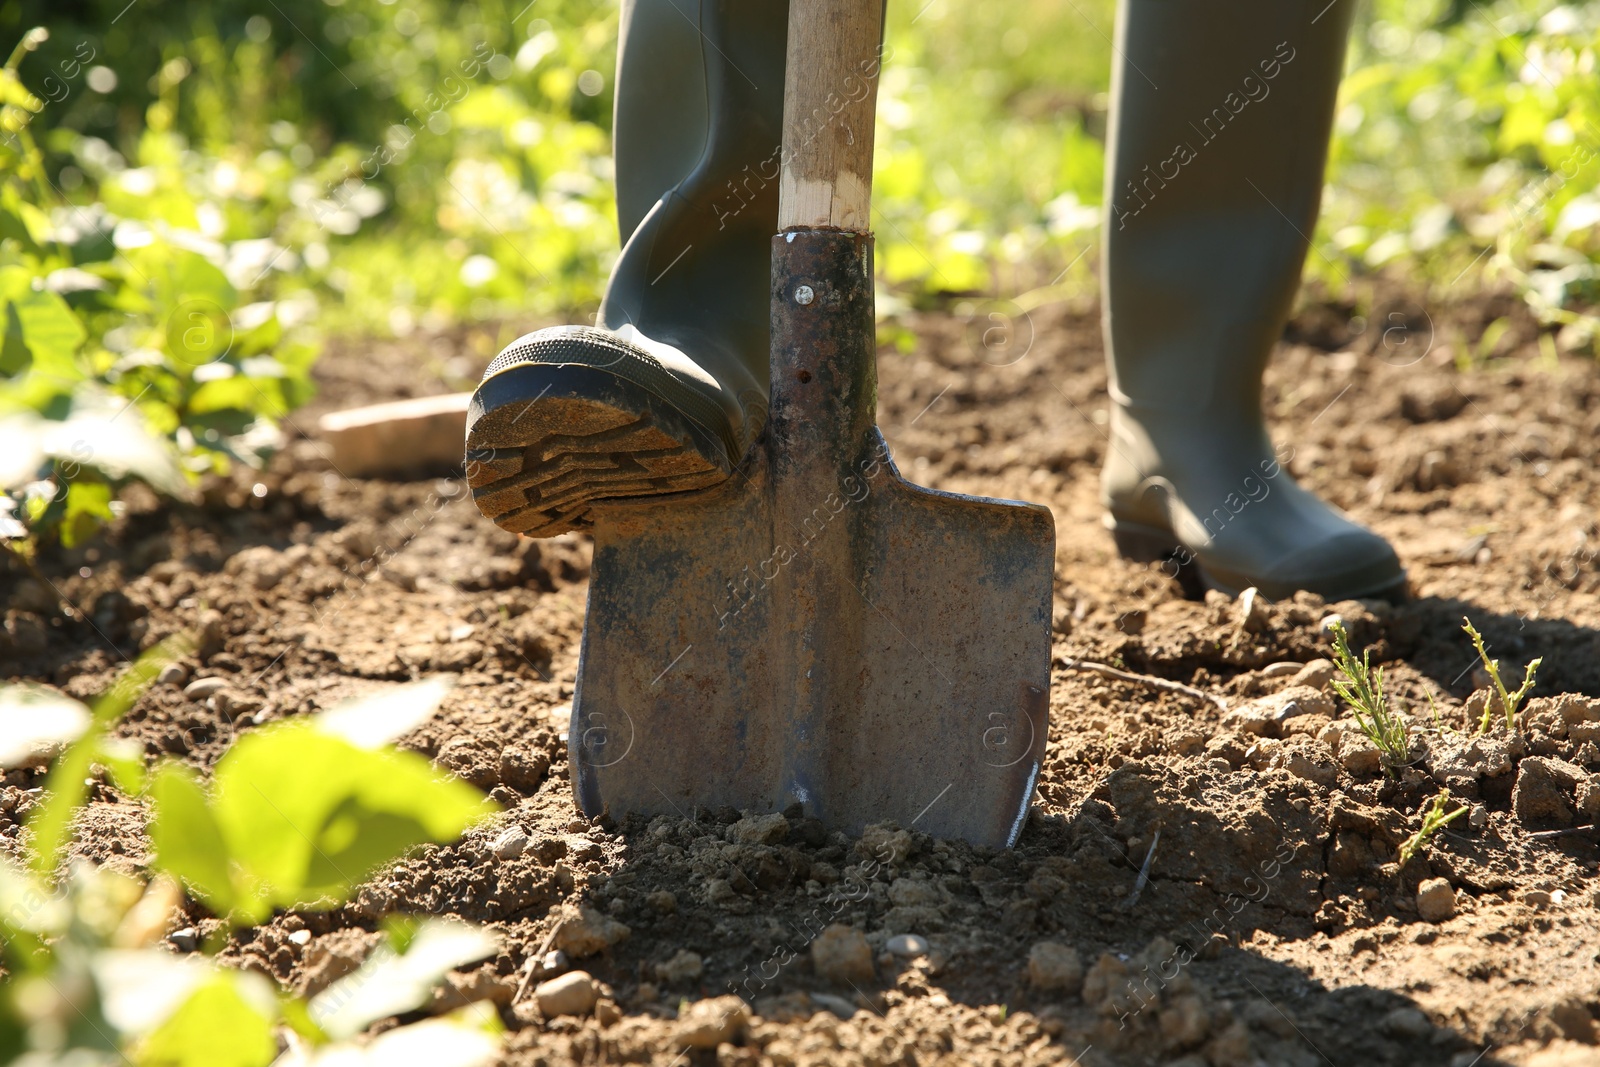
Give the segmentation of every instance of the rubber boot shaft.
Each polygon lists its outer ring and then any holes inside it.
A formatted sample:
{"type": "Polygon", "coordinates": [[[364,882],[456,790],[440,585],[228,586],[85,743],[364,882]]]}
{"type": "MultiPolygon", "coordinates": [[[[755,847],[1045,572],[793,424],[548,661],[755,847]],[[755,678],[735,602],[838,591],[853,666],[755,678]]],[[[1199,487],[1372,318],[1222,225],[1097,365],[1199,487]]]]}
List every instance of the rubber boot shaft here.
{"type": "Polygon", "coordinates": [[[1129,555],[1157,556],[1173,550],[1197,562],[1204,582],[1232,593],[1252,584],[1274,598],[1307,588],[1331,598],[1397,594],[1405,575],[1390,546],[1295,484],[1272,447],[1261,409],[1261,383],[1267,362],[1288,318],[1315,224],[1353,0],[1240,0],[1225,20],[1204,0],[1120,0],[1107,173],[1104,245],[1105,326],[1114,410],[1102,491],[1119,544],[1129,555]]]}

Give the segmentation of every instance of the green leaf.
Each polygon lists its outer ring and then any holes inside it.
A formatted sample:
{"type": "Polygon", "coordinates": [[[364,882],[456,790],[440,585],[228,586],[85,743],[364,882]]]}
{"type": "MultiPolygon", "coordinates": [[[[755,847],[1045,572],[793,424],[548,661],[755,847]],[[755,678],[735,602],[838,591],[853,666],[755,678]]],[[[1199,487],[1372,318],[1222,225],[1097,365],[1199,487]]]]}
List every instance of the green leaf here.
{"type": "Polygon", "coordinates": [[[272,1031],[273,1019],[243,995],[238,982],[231,976],[222,975],[193,991],[179,1009],[135,1049],[133,1060],[137,1067],[265,1067],[277,1057],[277,1044],[272,1031]]]}
{"type": "Polygon", "coordinates": [[[451,676],[443,675],[422,682],[404,685],[366,697],[344,702],[319,714],[315,720],[323,732],[342,738],[362,748],[376,748],[409,732],[431,716],[455,682],[451,676]]]}
{"type": "Polygon", "coordinates": [[[111,507],[112,489],[107,483],[80,478],[68,484],[65,514],[60,530],[61,543],[66,548],[72,548],[93,536],[103,524],[115,518],[111,507]]]}
{"type": "Polygon", "coordinates": [[[223,915],[233,907],[235,896],[228,864],[229,851],[197,775],[182,765],[168,762],[155,773],[149,791],[155,810],[148,830],[156,855],[155,865],[183,881],[216,912],[223,915]]]}
{"type": "Polygon", "coordinates": [[[56,751],[82,735],[90,727],[91,715],[88,707],[54,689],[42,685],[18,684],[0,687],[0,768],[9,768],[31,763],[56,751]]]}
{"type": "Polygon", "coordinates": [[[27,369],[32,363],[33,355],[24,342],[22,323],[14,304],[7,302],[4,307],[5,321],[5,331],[0,344],[0,376],[12,377],[27,369]]]}
{"type": "Polygon", "coordinates": [[[312,722],[288,722],[251,733],[235,744],[216,766],[214,813],[232,855],[241,862],[253,884],[240,905],[241,918],[261,918],[275,905],[312,904],[329,897],[340,901],[372,870],[424,842],[452,840],[496,807],[465,783],[441,775],[420,755],[391,749],[366,750],[318,729],[312,722]]]}
{"type": "Polygon", "coordinates": [[[13,298],[11,305],[20,322],[23,339],[37,363],[60,368],[70,367],[80,346],[87,336],[85,329],[64,299],[51,291],[31,290],[25,294],[13,298]]]}
{"type": "Polygon", "coordinates": [[[420,925],[404,954],[397,956],[385,943],[376,948],[356,971],[336,981],[309,1003],[310,1016],[326,1034],[338,1040],[354,1036],[374,1022],[415,1009],[425,1003],[444,976],[456,968],[495,954],[499,943],[489,932],[460,922],[431,919],[420,925]]]}

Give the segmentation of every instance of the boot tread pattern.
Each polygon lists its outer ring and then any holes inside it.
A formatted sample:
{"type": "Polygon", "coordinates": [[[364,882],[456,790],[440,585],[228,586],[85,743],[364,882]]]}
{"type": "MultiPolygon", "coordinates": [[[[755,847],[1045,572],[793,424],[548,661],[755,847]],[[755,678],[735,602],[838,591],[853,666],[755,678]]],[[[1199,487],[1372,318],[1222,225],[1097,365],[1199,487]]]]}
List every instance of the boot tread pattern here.
{"type": "Polygon", "coordinates": [[[550,397],[542,404],[532,404],[508,426],[475,428],[468,441],[467,471],[475,502],[482,513],[506,530],[534,537],[548,537],[589,526],[589,507],[597,500],[656,495],[705,488],[724,480],[727,472],[653,423],[650,413],[636,416],[602,403],[550,397]],[[561,432],[538,432],[541,425],[560,425],[561,432]],[[529,423],[519,435],[515,424],[525,418],[529,423]]]}

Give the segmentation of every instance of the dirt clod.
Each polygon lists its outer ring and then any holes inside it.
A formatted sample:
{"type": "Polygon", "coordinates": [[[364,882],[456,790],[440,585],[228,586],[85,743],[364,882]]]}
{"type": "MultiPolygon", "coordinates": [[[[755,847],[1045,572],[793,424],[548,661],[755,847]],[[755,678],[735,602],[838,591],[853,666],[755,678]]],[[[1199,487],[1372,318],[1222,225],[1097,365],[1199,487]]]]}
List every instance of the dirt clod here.
{"type": "Polygon", "coordinates": [[[811,958],[814,971],[823,980],[840,985],[870,982],[875,978],[871,950],[866,938],[858,929],[842,924],[831,924],[811,943],[811,958]]]}
{"type": "Polygon", "coordinates": [[[1027,975],[1030,985],[1040,990],[1064,992],[1070,994],[1078,992],[1083,983],[1083,965],[1077,952],[1073,948],[1056,942],[1044,941],[1034,944],[1028,955],[1027,975]]]}
{"type": "Polygon", "coordinates": [[[750,1019],[750,1009],[740,997],[732,995],[726,995],[695,1002],[679,1017],[675,1033],[677,1043],[684,1048],[712,1049],[724,1042],[731,1041],[750,1019]]]}

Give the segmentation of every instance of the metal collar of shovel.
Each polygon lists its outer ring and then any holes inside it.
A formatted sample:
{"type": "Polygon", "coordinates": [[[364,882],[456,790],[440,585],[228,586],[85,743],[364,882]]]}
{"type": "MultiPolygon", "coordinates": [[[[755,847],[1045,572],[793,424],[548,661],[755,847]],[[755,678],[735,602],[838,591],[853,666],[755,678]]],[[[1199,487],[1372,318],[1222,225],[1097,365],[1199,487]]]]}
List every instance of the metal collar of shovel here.
{"type": "Polygon", "coordinates": [[[881,7],[852,0],[791,0],[780,222],[772,257],[772,396],[768,428],[731,479],[710,491],[595,506],[595,555],[569,742],[575,793],[586,815],[693,814],[709,809],[784,810],[796,804],[834,829],[856,832],[870,823],[889,822],[990,847],[1010,846],[1023,825],[1046,747],[1054,522],[1042,506],[948,494],[902,480],[877,427],[872,239],[866,228],[881,7]]]}

